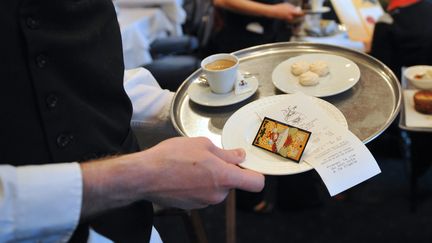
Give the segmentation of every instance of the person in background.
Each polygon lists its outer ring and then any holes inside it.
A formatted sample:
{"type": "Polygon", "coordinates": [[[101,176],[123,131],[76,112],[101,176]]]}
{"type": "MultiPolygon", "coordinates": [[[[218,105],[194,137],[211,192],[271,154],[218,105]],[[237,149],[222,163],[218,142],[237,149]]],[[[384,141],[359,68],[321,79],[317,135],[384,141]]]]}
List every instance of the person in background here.
{"type": "Polygon", "coordinates": [[[291,36],[291,24],[299,23],[304,15],[301,8],[289,3],[279,0],[261,0],[257,1],[249,0],[213,0],[216,10],[215,33],[210,40],[209,47],[212,52],[230,52],[239,50],[248,47],[256,45],[281,41],[289,41],[291,36]]]}
{"type": "Polygon", "coordinates": [[[425,0],[389,0],[387,7],[387,12],[379,20],[375,26],[371,46],[370,54],[378,59],[388,66],[394,72],[398,78],[401,78],[401,68],[416,65],[432,65],[432,24],[432,2],[425,0]]]}
{"type": "MultiPolygon", "coordinates": [[[[382,16],[375,26],[372,41],[370,54],[380,60],[391,69],[400,80],[402,77],[402,68],[417,65],[432,65],[432,24],[432,1],[428,0],[389,0],[387,4],[387,13],[382,16]]],[[[400,144],[410,144],[412,166],[411,170],[411,174],[416,178],[427,171],[426,169],[431,165],[429,157],[430,143],[430,135],[422,132],[409,132],[401,131],[397,123],[399,119],[396,119],[380,139],[374,143],[372,148],[377,147],[379,152],[378,141],[384,141],[379,144],[386,144],[384,150],[388,150],[388,146],[393,143],[398,142],[393,147],[400,147],[400,144]]],[[[400,156],[405,156],[405,148],[392,150],[389,152],[394,156],[396,151],[400,151],[400,156]]]]}
{"type": "Polygon", "coordinates": [[[172,94],[157,87],[151,88],[147,85],[152,76],[144,70],[135,73],[124,83],[124,68],[120,32],[112,0],[84,1],[54,0],[34,0],[24,1],[6,0],[0,2],[0,19],[4,26],[0,49],[3,57],[0,68],[0,107],[2,114],[0,133],[0,242],[91,242],[95,234],[107,242],[161,242],[152,227],[152,202],[163,205],[187,209],[203,207],[221,202],[232,187],[252,191],[261,191],[264,185],[264,178],[261,174],[240,168],[236,165],[244,160],[244,150],[224,150],[217,147],[207,138],[171,138],[141,152],[131,128],[131,123],[139,123],[143,126],[166,121],[167,117],[159,113],[167,110],[172,94]]]}

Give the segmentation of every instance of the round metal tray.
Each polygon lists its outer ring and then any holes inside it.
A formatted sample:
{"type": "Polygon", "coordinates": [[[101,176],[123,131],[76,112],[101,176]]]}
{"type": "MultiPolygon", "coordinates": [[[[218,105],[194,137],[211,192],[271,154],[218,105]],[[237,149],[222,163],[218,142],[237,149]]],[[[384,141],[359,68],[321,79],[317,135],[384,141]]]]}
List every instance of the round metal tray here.
{"type": "Polygon", "coordinates": [[[290,42],[284,42],[257,46],[234,52],[235,55],[239,57],[240,63],[239,69],[253,73],[259,81],[259,89],[252,97],[240,103],[223,107],[210,107],[202,106],[190,101],[187,92],[188,87],[192,82],[196,82],[202,71],[199,69],[186,79],[176,92],[171,107],[171,119],[175,128],[181,135],[190,137],[205,136],[212,140],[217,146],[221,146],[221,135],[223,127],[228,118],[237,110],[248,103],[257,99],[282,93],[274,87],[271,79],[273,69],[280,63],[291,57],[304,54],[317,53],[338,55],[349,59],[357,64],[361,72],[361,77],[358,83],[350,89],[342,93],[333,96],[322,98],[337,107],[346,117],[350,130],[365,144],[377,137],[388,127],[398,114],[401,103],[401,88],[398,80],[391,70],[375,58],[354,50],[325,44],[290,42]]]}

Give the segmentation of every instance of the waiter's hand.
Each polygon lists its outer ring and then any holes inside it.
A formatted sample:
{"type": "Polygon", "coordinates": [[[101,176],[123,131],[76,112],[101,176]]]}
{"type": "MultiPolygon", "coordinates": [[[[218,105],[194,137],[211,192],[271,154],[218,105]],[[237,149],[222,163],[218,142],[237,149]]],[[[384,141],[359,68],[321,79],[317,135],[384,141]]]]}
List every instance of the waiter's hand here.
{"type": "Polygon", "coordinates": [[[98,213],[111,209],[125,206],[137,201],[146,200],[163,205],[187,209],[200,208],[223,201],[231,189],[240,189],[253,192],[261,191],[264,186],[264,175],[236,166],[245,159],[245,153],[242,149],[230,150],[224,150],[217,147],[207,138],[190,138],[178,137],[166,140],[151,148],[141,152],[81,163],[81,167],[83,182],[83,195],[81,215],[82,220],[98,213]]]}
{"type": "Polygon", "coordinates": [[[290,23],[297,23],[302,21],[304,14],[300,7],[297,7],[289,3],[281,3],[277,4],[271,5],[273,10],[272,9],[273,17],[279,19],[286,21],[290,23]]]}
{"type": "Polygon", "coordinates": [[[182,138],[178,137],[167,140],[150,149],[145,152],[150,153],[151,161],[143,161],[143,163],[151,163],[154,167],[154,177],[152,181],[152,190],[148,191],[146,197],[153,201],[161,204],[183,208],[200,208],[212,204],[216,204],[222,202],[227,195],[230,189],[236,188],[248,191],[255,192],[261,191],[264,186],[264,175],[238,167],[237,164],[241,163],[245,157],[245,153],[243,149],[230,150],[224,150],[217,147],[207,138],[182,138]]]}

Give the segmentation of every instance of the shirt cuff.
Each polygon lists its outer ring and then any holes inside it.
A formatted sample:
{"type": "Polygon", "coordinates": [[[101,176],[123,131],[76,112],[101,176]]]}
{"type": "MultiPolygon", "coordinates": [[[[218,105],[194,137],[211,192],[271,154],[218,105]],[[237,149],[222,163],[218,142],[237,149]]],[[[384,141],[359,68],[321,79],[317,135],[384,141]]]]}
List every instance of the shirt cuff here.
{"type": "Polygon", "coordinates": [[[80,167],[78,163],[66,163],[62,164],[41,165],[17,167],[17,209],[16,222],[19,238],[26,239],[30,239],[36,237],[44,242],[67,242],[72,235],[79,221],[82,201],[82,177],[80,167]]]}

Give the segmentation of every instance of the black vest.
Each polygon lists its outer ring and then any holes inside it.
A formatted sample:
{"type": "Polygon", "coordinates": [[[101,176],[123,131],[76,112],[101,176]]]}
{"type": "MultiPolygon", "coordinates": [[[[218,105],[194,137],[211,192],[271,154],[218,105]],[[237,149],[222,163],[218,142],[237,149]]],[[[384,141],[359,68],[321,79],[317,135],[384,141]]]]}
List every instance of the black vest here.
{"type": "MultiPolygon", "coordinates": [[[[17,165],[83,161],[108,155],[128,153],[136,151],[138,147],[130,128],[130,122],[132,107],[123,87],[123,62],[120,33],[116,16],[111,0],[0,0],[0,22],[2,33],[0,40],[0,80],[1,84],[0,93],[1,120],[0,133],[0,163],[17,165]]],[[[149,238],[152,220],[152,211],[150,203],[142,202],[120,210],[116,210],[97,217],[87,223],[117,242],[141,242],[149,238]]],[[[72,241],[85,242],[87,226],[83,224],[77,229],[72,241]]]]}

